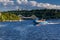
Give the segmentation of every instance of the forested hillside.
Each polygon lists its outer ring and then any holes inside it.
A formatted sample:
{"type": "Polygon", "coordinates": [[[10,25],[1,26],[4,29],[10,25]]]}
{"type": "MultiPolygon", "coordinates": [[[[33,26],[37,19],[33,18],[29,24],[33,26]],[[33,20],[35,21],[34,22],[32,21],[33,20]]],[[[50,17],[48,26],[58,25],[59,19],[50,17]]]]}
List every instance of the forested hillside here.
{"type": "Polygon", "coordinates": [[[43,9],[39,10],[38,9],[34,10],[20,10],[16,11],[18,10],[13,11],[1,12],[4,13],[14,14],[18,16],[19,15],[26,16],[27,17],[33,15],[37,16],[39,18],[51,19],[55,18],[54,19],[60,18],[60,10],[52,9],[43,9]]]}

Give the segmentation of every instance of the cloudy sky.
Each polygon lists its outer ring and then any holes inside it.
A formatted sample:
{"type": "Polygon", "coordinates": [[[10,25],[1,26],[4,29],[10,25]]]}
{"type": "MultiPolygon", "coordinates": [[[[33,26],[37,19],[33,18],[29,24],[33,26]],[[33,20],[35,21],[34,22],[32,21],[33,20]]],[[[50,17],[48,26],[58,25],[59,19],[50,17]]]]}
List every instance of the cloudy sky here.
{"type": "Polygon", "coordinates": [[[45,9],[43,8],[52,9],[60,9],[60,0],[0,0],[0,11],[13,10],[17,10],[18,9],[22,10],[22,9],[26,10],[37,9],[45,9]]]}

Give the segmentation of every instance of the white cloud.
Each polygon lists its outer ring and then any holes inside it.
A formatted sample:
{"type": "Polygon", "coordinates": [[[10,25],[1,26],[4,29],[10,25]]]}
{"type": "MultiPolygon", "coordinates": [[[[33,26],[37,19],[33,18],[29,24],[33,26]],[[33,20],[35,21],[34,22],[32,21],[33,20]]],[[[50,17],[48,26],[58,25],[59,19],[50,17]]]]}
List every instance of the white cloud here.
{"type": "MultiPolygon", "coordinates": [[[[30,3],[32,6],[36,6],[37,4],[37,2],[35,1],[30,1],[30,3]]],[[[28,1],[28,3],[29,3],[29,2],[28,1]]]]}
{"type": "Polygon", "coordinates": [[[17,0],[18,4],[27,4],[34,7],[46,8],[49,9],[60,9],[60,5],[55,5],[47,3],[39,3],[35,1],[31,1],[25,0],[17,0]]]}
{"type": "Polygon", "coordinates": [[[18,6],[16,6],[15,9],[18,10],[19,9],[20,10],[22,9],[18,6]]]}
{"type": "Polygon", "coordinates": [[[19,8],[19,6],[16,6],[17,11],[19,8]]]}
{"type": "Polygon", "coordinates": [[[15,1],[7,0],[0,0],[0,3],[4,3],[2,4],[5,5],[12,4],[13,6],[14,2],[15,1]]]}
{"type": "MultiPolygon", "coordinates": [[[[60,5],[55,5],[47,3],[39,3],[35,1],[30,1],[30,3],[33,7],[34,6],[42,8],[53,9],[60,9],[60,5]]],[[[28,3],[29,3],[29,2],[28,1],[28,3]]]]}
{"type": "Polygon", "coordinates": [[[28,0],[17,0],[17,3],[20,4],[27,4],[28,0]]]}
{"type": "MultiPolygon", "coordinates": [[[[60,5],[56,5],[47,3],[39,3],[36,1],[34,1],[30,0],[32,1],[24,0],[17,0],[15,1],[19,4],[16,6],[26,4],[24,6],[32,7],[30,6],[38,8],[36,7],[41,8],[54,9],[60,9],[60,5]]],[[[14,5],[14,1],[12,0],[0,0],[0,4],[1,3],[5,6],[11,4],[9,5],[14,5]]],[[[17,8],[18,8],[18,7],[17,6],[17,8]]]]}
{"type": "Polygon", "coordinates": [[[19,0],[17,0],[18,4],[21,4],[21,1],[19,0]]]}
{"type": "Polygon", "coordinates": [[[39,3],[38,2],[37,7],[41,7],[49,9],[60,9],[60,5],[54,5],[47,3],[39,3]]]}

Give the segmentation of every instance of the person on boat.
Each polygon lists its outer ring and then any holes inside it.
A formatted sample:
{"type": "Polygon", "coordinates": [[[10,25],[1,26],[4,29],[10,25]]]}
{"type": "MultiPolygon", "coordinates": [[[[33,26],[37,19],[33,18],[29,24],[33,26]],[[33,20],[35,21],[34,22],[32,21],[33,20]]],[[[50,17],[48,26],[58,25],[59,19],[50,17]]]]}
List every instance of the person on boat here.
{"type": "Polygon", "coordinates": [[[45,19],[40,19],[42,20],[38,20],[35,22],[45,22],[45,19]]]}
{"type": "Polygon", "coordinates": [[[39,22],[35,22],[39,19],[37,17],[34,21],[33,19],[34,26],[35,25],[39,24],[39,22]]]}

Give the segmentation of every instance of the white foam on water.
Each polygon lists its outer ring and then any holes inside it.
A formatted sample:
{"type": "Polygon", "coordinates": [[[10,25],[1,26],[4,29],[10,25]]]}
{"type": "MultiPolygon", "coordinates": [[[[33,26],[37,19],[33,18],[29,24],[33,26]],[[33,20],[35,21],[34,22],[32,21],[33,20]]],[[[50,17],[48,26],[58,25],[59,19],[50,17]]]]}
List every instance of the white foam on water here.
{"type": "Polygon", "coordinates": [[[3,40],[3,38],[0,38],[0,40],[3,40]]]}
{"type": "Polygon", "coordinates": [[[32,25],[27,25],[27,27],[34,27],[34,25],[30,24],[32,25]]]}
{"type": "Polygon", "coordinates": [[[49,24],[60,24],[59,22],[52,22],[44,21],[46,22],[42,22],[40,23],[44,25],[49,24]]]}
{"type": "Polygon", "coordinates": [[[22,27],[16,27],[13,29],[20,31],[25,31],[26,29],[22,27]]]}
{"type": "Polygon", "coordinates": [[[7,25],[0,24],[0,27],[5,27],[7,25]]]}
{"type": "Polygon", "coordinates": [[[44,25],[51,24],[60,24],[60,23],[56,22],[49,22],[45,21],[47,22],[41,22],[40,24],[44,25]]]}
{"type": "Polygon", "coordinates": [[[47,23],[50,24],[60,24],[60,23],[47,23]]]}
{"type": "Polygon", "coordinates": [[[27,25],[30,26],[34,26],[32,25],[27,25]]]}
{"type": "Polygon", "coordinates": [[[20,22],[25,20],[19,20],[20,22]]]}

